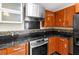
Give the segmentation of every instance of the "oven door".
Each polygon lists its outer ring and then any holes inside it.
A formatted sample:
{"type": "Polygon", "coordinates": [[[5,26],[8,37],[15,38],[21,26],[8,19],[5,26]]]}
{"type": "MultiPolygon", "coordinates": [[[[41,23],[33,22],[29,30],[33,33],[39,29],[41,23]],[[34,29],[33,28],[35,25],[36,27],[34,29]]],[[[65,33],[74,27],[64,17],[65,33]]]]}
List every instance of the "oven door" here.
{"type": "Polygon", "coordinates": [[[32,55],[47,55],[47,49],[48,51],[47,46],[48,44],[46,42],[46,44],[33,48],[32,49],[32,55]]]}

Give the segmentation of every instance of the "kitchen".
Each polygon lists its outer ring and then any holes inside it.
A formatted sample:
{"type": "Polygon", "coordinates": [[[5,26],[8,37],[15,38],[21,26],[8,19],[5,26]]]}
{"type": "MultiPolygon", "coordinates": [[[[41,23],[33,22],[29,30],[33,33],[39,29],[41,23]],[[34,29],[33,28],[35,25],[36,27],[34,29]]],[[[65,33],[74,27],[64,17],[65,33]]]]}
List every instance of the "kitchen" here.
{"type": "Polygon", "coordinates": [[[79,55],[79,39],[78,35],[79,33],[78,29],[79,29],[78,27],[79,19],[78,20],[79,16],[79,3],[0,3],[0,55],[79,55]]]}

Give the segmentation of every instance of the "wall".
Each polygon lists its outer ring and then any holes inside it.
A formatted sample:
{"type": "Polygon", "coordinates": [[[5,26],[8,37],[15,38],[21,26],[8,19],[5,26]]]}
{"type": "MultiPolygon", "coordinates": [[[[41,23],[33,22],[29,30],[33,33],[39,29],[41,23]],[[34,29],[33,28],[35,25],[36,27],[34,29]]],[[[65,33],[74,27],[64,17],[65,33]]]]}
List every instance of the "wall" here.
{"type": "Polygon", "coordinates": [[[23,23],[21,24],[6,24],[0,23],[0,31],[17,31],[24,30],[24,24],[23,23]]]}

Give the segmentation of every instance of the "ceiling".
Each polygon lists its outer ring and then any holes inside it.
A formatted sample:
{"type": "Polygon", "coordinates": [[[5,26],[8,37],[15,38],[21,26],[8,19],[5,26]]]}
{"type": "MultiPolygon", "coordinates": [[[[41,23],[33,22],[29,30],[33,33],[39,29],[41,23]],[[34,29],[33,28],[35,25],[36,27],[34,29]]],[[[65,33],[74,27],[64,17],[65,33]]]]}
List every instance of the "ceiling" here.
{"type": "Polygon", "coordinates": [[[45,9],[53,11],[57,11],[64,8],[75,4],[73,3],[38,3],[41,5],[44,7],[45,7],[45,9]]]}

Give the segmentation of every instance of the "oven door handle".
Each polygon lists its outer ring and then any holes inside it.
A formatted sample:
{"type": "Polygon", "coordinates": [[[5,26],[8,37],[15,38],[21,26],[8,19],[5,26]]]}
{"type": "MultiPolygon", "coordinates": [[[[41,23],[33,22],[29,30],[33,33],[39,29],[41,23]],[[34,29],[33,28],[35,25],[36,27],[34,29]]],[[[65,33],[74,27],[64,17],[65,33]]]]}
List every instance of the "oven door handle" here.
{"type": "Polygon", "coordinates": [[[36,45],[31,45],[31,48],[33,48],[41,46],[48,43],[49,42],[43,42],[42,44],[36,45]]]}

